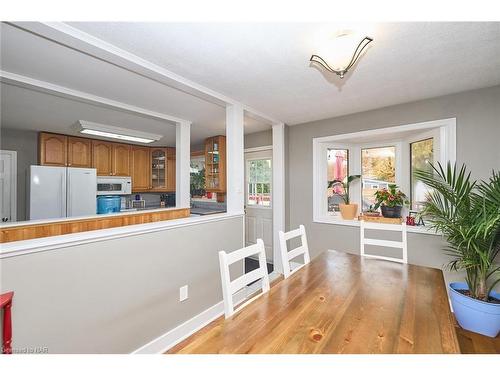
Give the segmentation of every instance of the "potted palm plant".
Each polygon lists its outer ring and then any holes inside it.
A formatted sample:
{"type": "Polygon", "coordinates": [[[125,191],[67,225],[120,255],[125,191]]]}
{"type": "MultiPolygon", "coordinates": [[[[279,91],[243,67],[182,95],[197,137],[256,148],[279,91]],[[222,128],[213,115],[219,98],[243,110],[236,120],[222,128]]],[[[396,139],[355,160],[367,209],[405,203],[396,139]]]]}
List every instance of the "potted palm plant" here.
{"type": "Polygon", "coordinates": [[[382,216],[388,218],[401,218],[401,211],[404,204],[407,204],[406,195],[400,190],[398,190],[397,184],[388,184],[389,189],[380,189],[375,192],[376,203],[374,207],[375,210],[381,207],[382,216]]]}
{"type": "Polygon", "coordinates": [[[462,328],[492,337],[496,337],[500,330],[500,293],[494,292],[494,286],[500,282],[500,266],[497,259],[500,249],[500,172],[493,171],[489,181],[472,181],[464,165],[457,171],[456,165],[452,167],[449,162],[445,171],[440,164],[431,171],[416,171],[415,176],[431,188],[424,206],[422,214],[426,216],[432,228],[442,233],[448,242],[447,253],[453,258],[448,265],[451,270],[466,272],[465,283],[450,283],[449,292],[454,312],[458,322],[462,328]]]}
{"type": "Polygon", "coordinates": [[[357,216],[358,205],[353,203],[352,205],[350,202],[350,198],[349,194],[350,184],[354,181],[360,178],[360,175],[351,175],[346,177],[342,180],[333,180],[328,182],[328,188],[333,188],[336,195],[340,196],[344,203],[341,203],[339,206],[342,218],[346,220],[352,220],[357,216]],[[335,187],[340,187],[342,191],[340,193],[335,191],[335,187]]]}

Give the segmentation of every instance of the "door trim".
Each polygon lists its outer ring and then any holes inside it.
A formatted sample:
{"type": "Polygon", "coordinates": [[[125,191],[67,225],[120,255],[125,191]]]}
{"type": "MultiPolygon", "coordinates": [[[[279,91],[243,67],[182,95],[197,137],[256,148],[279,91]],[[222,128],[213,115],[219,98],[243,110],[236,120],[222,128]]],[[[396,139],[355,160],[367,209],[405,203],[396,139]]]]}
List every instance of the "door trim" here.
{"type": "Polygon", "coordinates": [[[4,150],[0,150],[0,153],[10,155],[11,157],[11,171],[12,177],[10,182],[11,188],[11,197],[15,198],[11,200],[10,212],[11,222],[16,222],[17,220],[17,162],[17,151],[4,150]]]}

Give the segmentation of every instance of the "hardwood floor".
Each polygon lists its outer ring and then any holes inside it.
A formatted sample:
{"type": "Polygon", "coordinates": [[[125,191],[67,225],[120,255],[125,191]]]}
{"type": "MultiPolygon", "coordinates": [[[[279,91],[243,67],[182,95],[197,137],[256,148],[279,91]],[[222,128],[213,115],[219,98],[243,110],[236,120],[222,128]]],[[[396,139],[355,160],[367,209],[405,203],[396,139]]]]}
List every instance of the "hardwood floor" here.
{"type": "Polygon", "coordinates": [[[463,329],[459,327],[456,327],[456,330],[461,352],[463,354],[500,354],[500,337],[492,338],[474,333],[463,329]]]}
{"type": "Polygon", "coordinates": [[[339,252],[327,252],[314,259],[311,263],[290,277],[273,286],[270,291],[229,319],[220,318],[168,351],[170,353],[349,353],[460,353],[453,316],[450,311],[443,277],[441,270],[364,258],[339,252]]]}

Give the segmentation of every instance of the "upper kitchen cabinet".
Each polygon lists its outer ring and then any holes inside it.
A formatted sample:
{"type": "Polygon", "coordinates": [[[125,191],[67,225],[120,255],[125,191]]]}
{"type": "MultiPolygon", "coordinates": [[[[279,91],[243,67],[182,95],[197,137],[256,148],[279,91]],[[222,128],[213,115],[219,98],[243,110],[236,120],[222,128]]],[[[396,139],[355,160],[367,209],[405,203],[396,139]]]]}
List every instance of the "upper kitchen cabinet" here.
{"type": "Polygon", "coordinates": [[[39,135],[39,164],[49,166],[67,166],[68,159],[67,158],[67,151],[68,137],[63,135],[48,133],[41,132],[39,135]]]}
{"type": "Polygon", "coordinates": [[[113,175],[118,176],[131,176],[131,171],[130,164],[131,166],[130,149],[131,149],[130,145],[124,144],[114,143],[112,151],[112,171],[113,175]]]}
{"type": "Polygon", "coordinates": [[[222,195],[226,192],[226,136],[216,136],[205,139],[205,179],[206,191],[218,193],[222,195]]]}
{"type": "Polygon", "coordinates": [[[175,148],[153,148],[151,151],[151,190],[155,191],[168,192],[175,191],[175,148]],[[174,161],[172,164],[172,158],[174,161]]]}
{"type": "Polygon", "coordinates": [[[131,152],[132,166],[131,170],[132,184],[132,189],[134,192],[139,191],[146,191],[151,189],[151,150],[149,147],[131,146],[131,152]]]}
{"type": "Polygon", "coordinates": [[[73,167],[90,168],[92,165],[92,144],[90,139],[83,138],[77,137],[67,137],[67,164],[69,167],[73,167]]]}
{"type": "Polygon", "coordinates": [[[92,166],[97,169],[97,175],[104,176],[130,176],[131,172],[130,169],[131,160],[130,153],[131,147],[126,144],[102,141],[96,140],[92,140],[92,166]]]}
{"type": "Polygon", "coordinates": [[[155,148],[151,150],[151,190],[165,190],[167,183],[167,150],[164,148],[155,148]]]}
{"type": "Polygon", "coordinates": [[[113,165],[112,161],[113,157],[113,143],[104,141],[96,140],[92,140],[92,167],[97,169],[97,175],[104,176],[113,176],[113,165]]]}
{"type": "Polygon", "coordinates": [[[167,153],[167,191],[170,192],[175,192],[176,190],[176,149],[174,148],[168,148],[167,153]]]}

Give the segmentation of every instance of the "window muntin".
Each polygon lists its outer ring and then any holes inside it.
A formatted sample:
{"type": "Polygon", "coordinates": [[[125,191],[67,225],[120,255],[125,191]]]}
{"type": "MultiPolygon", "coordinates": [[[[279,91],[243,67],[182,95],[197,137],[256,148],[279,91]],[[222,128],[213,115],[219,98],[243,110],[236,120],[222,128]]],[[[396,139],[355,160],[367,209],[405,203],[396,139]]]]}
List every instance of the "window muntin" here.
{"type": "Polygon", "coordinates": [[[259,207],[271,207],[271,193],[272,171],[271,158],[264,158],[260,159],[247,160],[247,192],[246,203],[248,206],[259,207]]]}
{"type": "Polygon", "coordinates": [[[431,165],[434,161],[434,138],[429,138],[410,143],[410,194],[411,210],[420,211],[423,207],[427,194],[431,189],[421,181],[414,177],[414,170],[421,170],[432,171],[431,165]]]}
{"type": "Polygon", "coordinates": [[[396,183],[396,146],[386,146],[384,147],[363,148],[361,151],[361,164],[362,186],[362,190],[361,194],[362,198],[362,209],[364,210],[368,209],[370,205],[374,205],[376,202],[374,194],[379,189],[388,188],[388,185],[396,183]]]}
{"type": "Polygon", "coordinates": [[[339,205],[342,201],[341,197],[336,194],[342,192],[342,188],[339,186],[332,188],[328,188],[328,183],[334,180],[338,180],[342,181],[348,174],[349,153],[347,149],[333,148],[327,148],[327,180],[325,184],[327,188],[327,206],[328,204],[327,212],[333,214],[340,211],[339,205]]]}

